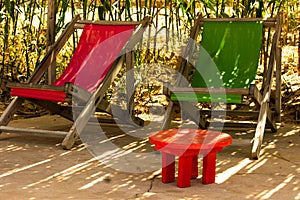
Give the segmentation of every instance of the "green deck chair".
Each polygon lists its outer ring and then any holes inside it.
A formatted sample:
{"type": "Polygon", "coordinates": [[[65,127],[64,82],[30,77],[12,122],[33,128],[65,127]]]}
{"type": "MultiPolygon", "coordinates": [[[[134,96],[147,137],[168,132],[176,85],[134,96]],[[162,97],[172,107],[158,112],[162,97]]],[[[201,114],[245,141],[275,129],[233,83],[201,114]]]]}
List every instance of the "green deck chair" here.
{"type": "MultiPolygon", "coordinates": [[[[262,42],[262,30],[263,26],[262,22],[246,22],[242,21],[230,22],[222,22],[214,21],[204,23],[203,29],[201,47],[195,73],[194,73],[191,86],[198,88],[249,88],[256,75],[262,42]]],[[[200,102],[215,102],[238,103],[242,103],[242,95],[222,94],[221,95],[197,94],[197,100],[200,102]]],[[[193,99],[190,94],[184,94],[180,93],[171,95],[171,100],[189,101],[193,99]]]]}
{"type": "MultiPolygon", "coordinates": [[[[251,97],[257,105],[259,109],[254,111],[246,110],[219,110],[213,112],[223,116],[237,116],[237,120],[243,116],[252,116],[256,119],[257,123],[236,123],[228,120],[216,123],[215,126],[220,125],[229,126],[238,128],[252,126],[256,126],[256,133],[253,141],[252,158],[258,158],[264,133],[265,125],[275,133],[276,127],[275,121],[279,119],[280,115],[280,53],[278,43],[280,32],[280,15],[279,17],[270,19],[208,19],[198,18],[196,21],[191,33],[191,38],[196,38],[201,29],[201,45],[197,47],[188,43],[187,52],[182,55],[186,56],[179,68],[180,74],[181,72],[188,81],[188,83],[179,79],[176,83],[174,87],[170,87],[166,90],[171,102],[166,113],[162,129],[169,129],[174,110],[174,106],[178,102],[182,105],[187,105],[187,102],[207,102],[212,103],[241,104],[250,101],[245,97],[251,97]],[[272,37],[270,51],[265,53],[263,57],[267,63],[265,68],[262,88],[259,89],[255,84],[255,80],[261,55],[261,50],[264,45],[263,41],[265,28],[272,28],[272,37]],[[273,109],[270,103],[270,96],[275,64],[276,63],[277,72],[276,97],[273,109]],[[194,67],[192,67],[191,61],[195,54],[198,55],[194,67]],[[186,75],[193,71],[191,78],[186,75]]],[[[202,110],[194,112],[194,108],[187,106],[183,106],[182,110],[190,119],[199,124],[199,128],[206,128],[214,123],[209,120],[212,110],[202,110]]]]}

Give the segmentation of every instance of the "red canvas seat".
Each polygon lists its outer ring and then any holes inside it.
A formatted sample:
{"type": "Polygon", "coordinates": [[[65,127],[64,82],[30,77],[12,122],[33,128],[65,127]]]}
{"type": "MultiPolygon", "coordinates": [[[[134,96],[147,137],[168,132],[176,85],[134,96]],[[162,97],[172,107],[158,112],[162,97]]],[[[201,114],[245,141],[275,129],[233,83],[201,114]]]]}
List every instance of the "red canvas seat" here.
{"type": "MultiPolygon", "coordinates": [[[[61,76],[51,85],[54,86],[63,86],[67,83],[70,82],[90,92],[94,92],[100,84],[115,60],[116,60],[135,29],[135,25],[108,25],[86,24],[84,27],[82,34],[73,56],[68,66],[61,76]]],[[[44,89],[38,88],[27,88],[14,87],[16,88],[11,88],[10,95],[15,96],[60,102],[64,102],[67,95],[66,94],[61,87],[57,88],[44,89]]]]}

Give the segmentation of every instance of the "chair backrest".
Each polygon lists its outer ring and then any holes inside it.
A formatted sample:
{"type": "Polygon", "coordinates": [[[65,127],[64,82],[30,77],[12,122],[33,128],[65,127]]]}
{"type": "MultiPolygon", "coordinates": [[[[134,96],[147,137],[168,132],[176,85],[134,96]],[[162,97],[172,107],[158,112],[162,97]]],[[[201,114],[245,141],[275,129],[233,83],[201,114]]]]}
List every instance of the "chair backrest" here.
{"type": "MultiPolygon", "coordinates": [[[[192,87],[202,87],[217,88],[221,87],[228,88],[248,88],[256,76],[262,42],[263,24],[261,21],[207,21],[209,22],[204,22],[202,36],[200,52],[196,66],[196,71],[192,79],[192,87]]],[[[227,95],[227,101],[241,101],[241,95],[227,95]]],[[[203,99],[209,101],[208,95],[202,95],[203,99]]],[[[201,94],[197,99],[201,98],[201,94]]]]}
{"type": "Polygon", "coordinates": [[[75,51],[69,64],[65,71],[62,74],[52,85],[57,86],[64,86],[66,82],[71,82],[80,87],[90,92],[95,91],[98,86],[99,86],[116,59],[119,57],[122,50],[132,35],[136,25],[114,25],[86,24],[81,35],[75,51]]]}

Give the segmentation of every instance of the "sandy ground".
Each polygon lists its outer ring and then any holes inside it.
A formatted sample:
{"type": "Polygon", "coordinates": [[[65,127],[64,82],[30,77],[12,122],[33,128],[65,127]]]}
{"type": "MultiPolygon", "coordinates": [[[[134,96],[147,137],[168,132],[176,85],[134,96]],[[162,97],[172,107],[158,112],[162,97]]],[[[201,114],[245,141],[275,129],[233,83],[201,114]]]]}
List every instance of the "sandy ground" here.
{"type": "MultiPolygon", "coordinates": [[[[247,131],[228,131],[233,137],[233,144],[217,154],[217,175],[215,184],[205,185],[201,184],[201,171],[198,178],[191,181],[191,188],[177,188],[176,183],[162,184],[159,168],[152,172],[139,171],[140,173],[122,170],[124,162],[118,166],[122,169],[118,171],[116,165],[110,165],[109,161],[123,156],[115,156],[118,152],[111,152],[97,161],[83,145],[79,143],[70,151],[63,150],[60,145],[61,139],[2,133],[0,137],[0,154],[1,158],[0,169],[0,199],[156,199],[280,199],[300,199],[300,126],[286,124],[280,128],[276,134],[266,133],[261,158],[256,161],[249,159],[250,147],[250,139],[254,134],[245,134],[247,131]]],[[[13,121],[13,125],[19,127],[46,127],[61,130],[71,125],[57,116],[51,117],[45,116],[38,118],[13,121]]],[[[117,146],[139,146],[144,146],[147,153],[154,150],[148,143],[136,142],[133,136],[120,135],[120,131],[113,127],[107,127],[106,132],[117,146]]],[[[135,166],[143,162],[137,158],[137,162],[128,159],[128,166],[135,166]]],[[[160,162],[147,157],[145,152],[144,161],[160,162]]]]}

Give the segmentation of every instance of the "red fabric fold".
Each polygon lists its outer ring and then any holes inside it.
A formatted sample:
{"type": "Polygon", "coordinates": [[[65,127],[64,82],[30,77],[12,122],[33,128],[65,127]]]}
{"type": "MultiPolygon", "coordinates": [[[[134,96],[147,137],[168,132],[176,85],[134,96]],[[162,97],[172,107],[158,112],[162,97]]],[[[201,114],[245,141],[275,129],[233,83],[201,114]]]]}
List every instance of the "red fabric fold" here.
{"type": "MultiPolygon", "coordinates": [[[[115,61],[119,57],[122,50],[134,31],[135,25],[107,25],[87,24],[84,28],[78,44],[70,62],[68,66],[61,76],[51,85],[54,86],[64,86],[68,81],[90,92],[95,91],[100,85],[115,61]]],[[[61,102],[65,101],[66,95],[64,91],[36,89],[32,88],[12,88],[10,94],[13,96],[19,96],[27,98],[31,98],[61,102]]]]}

